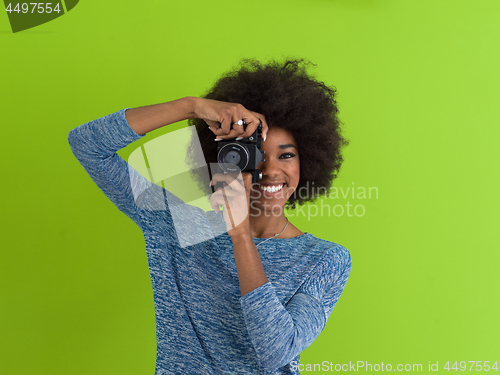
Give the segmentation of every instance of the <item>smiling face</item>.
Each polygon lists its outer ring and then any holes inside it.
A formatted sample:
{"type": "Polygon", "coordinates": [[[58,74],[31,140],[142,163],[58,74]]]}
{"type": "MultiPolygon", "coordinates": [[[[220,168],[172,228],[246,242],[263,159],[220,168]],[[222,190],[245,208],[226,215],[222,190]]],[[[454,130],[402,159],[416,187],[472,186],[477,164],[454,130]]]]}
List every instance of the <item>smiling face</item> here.
{"type": "Polygon", "coordinates": [[[259,184],[253,184],[251,189],[250,200],[250,210],[251,215],[258,216],[263,213],[269,215],[273,214],[277,216],[281,213],[288,199],[296,189],[298,185],[300,177],[300,164],[297,144],[291,133],[282,128],[276,127],[270,127],[268,132],[266,141],[262,143],[262,150],[265,151],[265,160],[259,164],[257,168],[262,172],[262,178],[259,184]]]}

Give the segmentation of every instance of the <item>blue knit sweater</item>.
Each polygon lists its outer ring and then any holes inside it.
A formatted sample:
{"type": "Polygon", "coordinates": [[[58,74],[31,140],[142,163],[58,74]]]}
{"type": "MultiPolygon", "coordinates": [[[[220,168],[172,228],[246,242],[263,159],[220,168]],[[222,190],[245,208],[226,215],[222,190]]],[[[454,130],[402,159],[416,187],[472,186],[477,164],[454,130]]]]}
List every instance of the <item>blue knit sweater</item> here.
{"type": "MultiPolygon", "coordinates": [[[[298,374],[299,353],[311,344],[323,329],[346,284],[351,268],[351,258],[347,249],[335,243],[320,239],[309,233],[293,238],[273,238],[258,248],[268,282],[241,297],[231,238],[226,232],[222,213],[207,212],[185,203],[168,191],[146,180],[115,152],[142,137],[131,129],[126,119],[125,109],[76,127],[70,132],[68,138],[71,150],[95,183],[114,204],[140,227],[144,235],[148,262],[154,295],[157,343],[156,374],[298,374]],[[185,243],[191,232],[196,238],[185,243]]],[[[265,239],[253,238],[256,246],[265,239]]]]}

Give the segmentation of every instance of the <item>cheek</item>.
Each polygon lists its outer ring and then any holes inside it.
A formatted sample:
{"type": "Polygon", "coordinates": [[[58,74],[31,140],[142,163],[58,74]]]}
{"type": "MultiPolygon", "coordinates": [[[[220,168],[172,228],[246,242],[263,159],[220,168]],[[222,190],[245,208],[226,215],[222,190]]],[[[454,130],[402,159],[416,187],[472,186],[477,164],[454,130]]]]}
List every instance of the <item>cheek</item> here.
{"type": "Polygon", "coordinates": [[[298,162],[290,169],[290,173],[291,181],[295,186],[298,185],[300,178],[300,165],[298,162]]]}

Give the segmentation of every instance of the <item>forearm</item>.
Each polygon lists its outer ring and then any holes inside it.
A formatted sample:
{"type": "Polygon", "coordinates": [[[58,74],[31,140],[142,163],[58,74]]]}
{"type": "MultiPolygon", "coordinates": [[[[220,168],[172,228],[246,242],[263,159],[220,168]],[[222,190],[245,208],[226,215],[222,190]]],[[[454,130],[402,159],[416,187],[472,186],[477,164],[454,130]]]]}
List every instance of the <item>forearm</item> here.
{"type": "Polygon", "coordinates": [[[235,261],[239,280],[241,297],[255,289],[268,282],[268,280],[264,270],[260,256],[250,233],[245,233],[232,237],[235,261]]]}
{"type": "Polygon", "coordinates": [[[281,367],[288,363],[315,340],[323,329],[334,307],[344,288],[351,269],[351,260],[349,252],[338,244],[329,251],[324,252],[322,257],[315,265],[307,279],[287,302],[283,302],[283,294],[278,292],[270,281],[239,298],[246,326],[260,365],[266,368],[276,368],[281,367]]]}
{"type": "Polygon", "coordinates": [[[125,113],[127,121],[132,129],[139,135],[143,135],[153,130],[183,120],[194,118],[194,113],[195,101],[199,98],[191,97],[186,97],[164,103],[140,107],[128,109],[125,113]]]}
{"type": "Polygon", "coordinates": [[[281,303],[272,284],[268,283],[240,298],[241,304],[246,326],[260,365],[266,368],[276,368],[281,367],[288,363],[315,340],[323,328],[325,323],[324,313],[320,302],[308,295],[301,293],[295,294],[285,308],[281,303]]]}

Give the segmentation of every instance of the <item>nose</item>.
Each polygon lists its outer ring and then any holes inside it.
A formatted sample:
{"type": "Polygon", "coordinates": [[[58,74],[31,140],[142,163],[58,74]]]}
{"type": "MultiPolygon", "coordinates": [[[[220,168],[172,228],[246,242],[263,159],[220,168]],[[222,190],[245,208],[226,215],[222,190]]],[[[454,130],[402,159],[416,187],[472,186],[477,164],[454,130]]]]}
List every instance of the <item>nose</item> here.
{"type": "Polygon", "coordinates": [[[278,175],[280,170],[277,162],[272,160],[271,158],[267,157],[264,161],[259,164],[258,168],[262,173],[262,177],[266,176],[270,178],[276,178],[278,175]]]}

